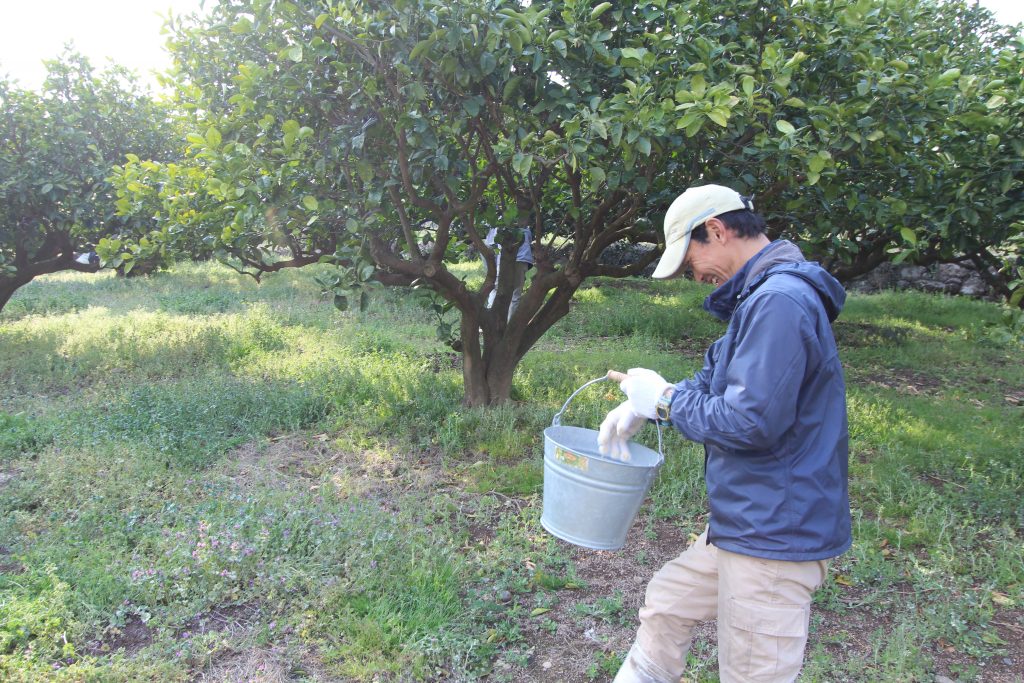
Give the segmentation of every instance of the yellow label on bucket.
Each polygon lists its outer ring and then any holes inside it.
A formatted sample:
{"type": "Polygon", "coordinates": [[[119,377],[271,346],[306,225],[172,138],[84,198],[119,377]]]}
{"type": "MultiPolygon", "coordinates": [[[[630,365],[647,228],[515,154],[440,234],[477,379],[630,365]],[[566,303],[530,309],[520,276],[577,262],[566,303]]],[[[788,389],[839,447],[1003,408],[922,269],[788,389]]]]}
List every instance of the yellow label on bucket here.
{"type": "Polygon", "coordinates": [[[567,451],[560,447],[556,447],[554,456],[556,460],[570,467],[586,472],[588,468],[589,461],[586,457],[567,451]]]}

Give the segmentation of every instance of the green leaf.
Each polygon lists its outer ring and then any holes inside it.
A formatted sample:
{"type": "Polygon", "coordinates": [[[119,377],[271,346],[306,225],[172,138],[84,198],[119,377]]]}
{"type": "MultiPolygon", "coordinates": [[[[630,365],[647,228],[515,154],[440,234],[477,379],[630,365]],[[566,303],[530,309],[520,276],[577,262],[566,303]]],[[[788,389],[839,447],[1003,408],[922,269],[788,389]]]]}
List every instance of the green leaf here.
{"type": "Polygon", "coordinates": [[[896,257],[892,259],[892,263],[899,264],[906,260],[910,256],[912,255],[913,251],[909,250],[901,251],[896,257]]]}
{"type": "Polygon", "coordinates": [[[502,96],[503,100],[510,100],[513,94],[518,90],[519,86],[523,79],[522,76],[514,76],[507,81],[504,86],[502,92],[502,96]]]}
{"type": "Polygon", "coordinates": [[[690,89],[698,99],[702,98],[706,90],[706,81],[703,75],[698,73],[693,76],[690,83],[690,89]]]}
{"type": "Polygon", "coordinates": [[[755,82],[754,78],[749,75],[745,75],[741,80],[741,87],[744,92],[748,97],[752,96],[754,90],[755,82]]]}
{"type": "Polygon", "coordinates": [[[799,108],[805,108],[806,106],[805,102],[801,99],[796,97],[790,97],[783,102],[784,105],[799,108]]]}
{"type": "Polygon", "coordinates": [[[211,149],[216,149],[220,147],[222,140],[221,134],[217,128],[211,126],[206,133],[205,141],[211,149]]]}
{"type": "Polygon", "coordinates": [[[523,46],[522,39],[516,31],[510,30],[507,34],[507,39],[512,50],[515,55],[521,54],[523,46]]]}
{"type": "Polygon", "coordinates": [[[703,118],[701,112],[697,110],[690,110],[688,113],[678,119],[676,123],[676,129],[682,129],[687,128],[696,121],[703,118]]]}
{"type": "Polygon", "coordinates": [[[946,85],[950,84],[961,77],[961,70],[958,68],[950,68],[941,74],[938,79],[938,85],[946,85]]]}
{"type": "Polygon", "coordinates": [[[986,103],[986,107],[991,110],[1001,107],[1002,105],[1006,103],[1006,98],[1001,95],[993,95],[986,103]]]}
{"type": "Polygon", "coordinates": [[[595,20],[612,7],[612,2],[603,2],[592,9],[590,15],[590,20],[595,20]]]}
{"type": "Polygon", "coordinates": [[[531,155],[518,152],[513,155],[512,164],[513,170],[522,175],[527,175],[532,167],[533,156],[531,155]]]}
{"type": "Polygon", "coordinates": [[[717,124],[723,127],[728,127],[728,114],[719,108],[715,108],[706,113],[708,118],[717,124]]]}
{"type": "Polygon", "coordinates": [[[429,49],[433,45],[435,41],[432,36],[418,42],[413,48],[409,56],[410,61],[415,61],[419,59],[425,51],[429,49]]]}
{"type": "Polygon", "coordinates": [[[364,291],[360,291],[359,300],[359,310],[364,313],[369,307],[370,298],[368,292],[364,291]]]}
{"type": "Polygon", "coordinates": [[[597,167],[592,167],[589,169],[591,180],[591,190],[597,191],[606,179],[606,173],[603,168],[597,167]]]}
{"type": "Polygon", "coordinates": [[[303,60],[303,45],[297,45],[292,47],[287,51],[287,55],[290,60],[297,63],[303,60]]]}
{"type": "Polygon", "coordinates": [[[323,14],[318,15],[315,21],[314,20],[314,25],[316,29],[320,29],[322,26],[330,16],[330,15],[326,13],[321,13],[323,14]]]}
{"type": "Polygon", "coordinates": [[[495,70],[497,62],[495,56],[489,52],[484,52],[480,58],[480,65],[481,71],[484,75],[488,75],[495,70]]]}
{"type": "Polygon", "coordinates": [[[231,31],[236,34],[243,34],[251,32],[253,28],[252,22],[246,17],[242,17],[235,22],[231,27],[231,31]]]}
{"type": "Polygon", "coordinates": [[[347,311],[349,307],[348,297],[340,294],[335,294],[333,302],[335,307],[340,311],[347,311]]]}
{"type": "Polygon", "coordinates": [[[645,156],[649,156],[651,153],[651,143],[649,139],[645,136],[639,138],[636,143],[637,151],[645,156]]]}
{"type": "Polygon", "coordinates": [[[302,203],[308,211],[314,211],[318,210],[319,206],[317,198],[311,195],[305,195],[302,199],[302,203]]]}
{"type": "Polygon", "coordinates": [[[790,136],[795,133],[795,129],[793,125],[787,121],[782,119],[778,119],[775,123],[776,128],[785,135],[790,136]]]}
{"type": "Polygon", "coordinates": [[[916,246],[917,242],[917,237],[916,233],[913,229],[906,227],[900,228],[900,233],[904,240],[914,246],[916,246]]]}

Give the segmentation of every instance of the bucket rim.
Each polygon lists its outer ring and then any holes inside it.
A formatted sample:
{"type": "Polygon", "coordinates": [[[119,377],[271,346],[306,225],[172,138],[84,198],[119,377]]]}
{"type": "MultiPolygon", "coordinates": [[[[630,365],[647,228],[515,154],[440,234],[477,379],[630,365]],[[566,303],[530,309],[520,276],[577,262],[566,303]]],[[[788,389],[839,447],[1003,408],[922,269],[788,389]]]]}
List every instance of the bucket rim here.
{"type": "Polygon", "coordinates": [[[565,444],[554,436],[557,431],[568,430],[593,434],[596,443],[597,430],[567,425],[553,425],[544,429],[543,433],[546,440],[550,440],[553,444],[570,450],[575,454],[607,464],[640,469],[654,469],[660,467],[664,461],[664,455],[658,451],[636,441],[628,440],[629,447],[638,449],[645,455],[652,457],[654,461],[650,463],[645,463],[621,460],[602,455],[598,452],[582,452],[565,444]]]}

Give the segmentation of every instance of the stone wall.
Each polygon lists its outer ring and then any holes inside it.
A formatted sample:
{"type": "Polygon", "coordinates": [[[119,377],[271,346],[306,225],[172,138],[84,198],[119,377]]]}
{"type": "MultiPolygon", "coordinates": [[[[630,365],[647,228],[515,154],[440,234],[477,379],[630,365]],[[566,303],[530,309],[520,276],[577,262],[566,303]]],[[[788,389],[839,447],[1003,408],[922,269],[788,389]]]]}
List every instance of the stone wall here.
{"type": "MultiPolygon", "coordinates": [[[[848,291],[870,293],[893,289],[914,289],[927,292],[953,294],[991,300],[999,299],[972,265],[938,264],[927,267],[915,265],[883,263],[871,272],[845,283],[848,291]]],[[[617,243],[608,247],[602,254],[600,261],[608,265],[623,266],[631,264],[654,247],[650,245],[633,245],[617,243]]],[[[649,277],[656,267],[656,260],[640,276],[649,277]]]]}
{"type": "Polygon", "coordinates": [[[849,282],[846,286],[849,291],[869,293],[892,289],[914,289],[929,292],[953,294],[985,299],[997,299],[992,290],[974,267],[970,265],[938,264],[928,267],[914,265],[883,263],[872,271],[849,282]]]}

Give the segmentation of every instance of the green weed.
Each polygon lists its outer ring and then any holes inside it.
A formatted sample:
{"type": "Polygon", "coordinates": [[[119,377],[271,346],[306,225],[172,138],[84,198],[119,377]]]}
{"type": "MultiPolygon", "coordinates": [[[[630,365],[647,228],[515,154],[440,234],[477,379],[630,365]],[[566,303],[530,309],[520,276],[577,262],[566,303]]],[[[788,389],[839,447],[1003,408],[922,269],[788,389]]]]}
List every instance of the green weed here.
{"type": "MultiPolygon", "coordinates": [[[[340,313],[323,300],[312,276],[327,266],[274,274],[259,285],[216,264],[205,262],[138,279],[70,274],[41,278],[17,292],[0,320],[0,531],[0,677],[4,680],[188,680],[245,648],[287,649],[297,671],[313,660],[330,675],[359,680],[524,680],[537,633],[562,635],[580,620],[628,633],[636,624],[624,594],[591,595],[571,549],[541,530],[544,430],[574,390],[611,368],[651,367],[673,381],[692,374],[723,326],[699,310],[707,288],[685,282],[595,281],[517,370],[511,403],[495,411],[462,408],[460,360],[436,341],[430,317],[401,291],[381,290],[366,313],[340,313]],[[223,613],[250,615],[218,630],[202,625],[223,613]],[[119,634],[135,629],[145,637],[118,653],[119,634]],[[552,617],[571,604],[569,621],[552,617]]],[[[815,631],[802,678],[818,681],[920,680],[935,674],[934,644],[941,641],[970,661],[957,674],[977,679],[1007,648],[997,625],[1024,600],[1024,508],[1019,454],[1024,450],[1024,421],[1015,397],[1024,383],[1021,350],[988,334],[999,308],[983,302],[909,293],[851,297],[835,329],[848,376],[854,547],[834,563],[815,609],[864,620],[863,646],[847,655],[834,645],[841,634],[815,631]]],[[[640,516],[651,541],[667,524],[698,533],[706,520],[702,449],[672,433],[664,438],[666,460],[640,516]]],[[[562,415],[562,423],[594,429],[623,396],[611,382],[582,391],[562,415]]],[[[715,681],[716,650],[698,641],[690,652],[688,676],[715,681]]],[[[612,675],[618,656],[601,651],[579,673],[595,680],[612,675]]],[[[636,438],[656,449],[656,432],[648,426],[636,438]]],[[[458,274],[479,278],[479,264],[467,261],[458,274]]],[[[629,552],[638,564],[652,562],[649,551],[629,552]]]]}

